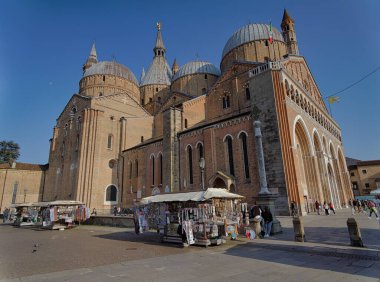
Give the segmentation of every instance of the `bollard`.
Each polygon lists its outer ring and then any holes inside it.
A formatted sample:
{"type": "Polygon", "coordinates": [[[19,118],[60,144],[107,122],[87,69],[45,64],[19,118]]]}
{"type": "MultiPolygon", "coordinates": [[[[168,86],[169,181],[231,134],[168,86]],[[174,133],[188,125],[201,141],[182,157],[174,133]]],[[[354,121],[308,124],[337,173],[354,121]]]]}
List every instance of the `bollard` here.
{"type": "Polygon", "coordinates": [[[354,218],[348,218],[347,223],[348,230],[350,238],[351,244],[351,246],[364,247],[361,236],[361,233],[356,221],[354,218]]]}
{"type": "Polygon", "coordinates": [[[295,241],[298,242],[305,242],[305,235],[303,223],[300,217],[294,217],[293,220],[293,224],[295,236],[295,241]]]}

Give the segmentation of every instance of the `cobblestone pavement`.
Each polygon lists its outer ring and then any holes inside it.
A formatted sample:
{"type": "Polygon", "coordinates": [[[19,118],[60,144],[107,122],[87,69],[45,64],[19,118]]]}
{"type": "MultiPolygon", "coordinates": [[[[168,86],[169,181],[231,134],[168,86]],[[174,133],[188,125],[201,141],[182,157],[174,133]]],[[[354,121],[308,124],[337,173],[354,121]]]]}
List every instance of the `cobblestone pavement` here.
{"type": "Polygon", "coordinates": [[[76,229],[61,231],[39,231],[31,229],[14,228],[8,225],[0,225],[0,277],[1,281],[195,281],[333,281],[380,281],[380,229],[376,218],[369,219],[363,214],[355,215],[361,230],[365,248],[350,247],[346,223],[347,218],[352,216],[348,210],[338,210],[336,215],[328,216],[311,215],[303,217],[307,242],[301,243],[293,242],[293,231],[291,217],[279,217],[284,232],[268,239],[250,241],[244,238],[234,241],[229,241],[226,245],[206,248],[196,247],[180,248],[175,245],[161,244],[155,233],[136,235],[129,229],[91,226],[82,226],[76,229]]]}

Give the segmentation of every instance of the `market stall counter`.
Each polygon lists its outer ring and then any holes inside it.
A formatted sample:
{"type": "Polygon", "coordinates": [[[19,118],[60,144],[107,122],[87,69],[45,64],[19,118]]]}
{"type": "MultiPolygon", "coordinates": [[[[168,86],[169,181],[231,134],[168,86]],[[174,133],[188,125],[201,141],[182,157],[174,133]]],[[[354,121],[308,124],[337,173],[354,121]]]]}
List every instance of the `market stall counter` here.
{"type": "Polygon", "coordinates": [[[90,209],[85,206],[82,202],[76,201],[63,201],[58,201],[48,202],[47,206],[43,208],[42,213],[42,228],[49,229],[60,229],[60,230],[74,227],[78,224],[87,220],[90,216],[90,209]]]}
{"type": "Polygon", "coordinates": [[[242,223],[242,208],[247,206],[240,203],[243,196],[229,192],[225,189],[217,188],[209,188],[205,191],[181,193],[162,194],[143,198],[139,203],[145,207],[139,209],[140,217],[143,212],[146,217],[155,220],[163,242],[183,243],[184,246],[191,245],[199,245],[204,246],[215,245],[219,245],[226,242],[226,237],[236,238],[238,228],[242,223]]]}

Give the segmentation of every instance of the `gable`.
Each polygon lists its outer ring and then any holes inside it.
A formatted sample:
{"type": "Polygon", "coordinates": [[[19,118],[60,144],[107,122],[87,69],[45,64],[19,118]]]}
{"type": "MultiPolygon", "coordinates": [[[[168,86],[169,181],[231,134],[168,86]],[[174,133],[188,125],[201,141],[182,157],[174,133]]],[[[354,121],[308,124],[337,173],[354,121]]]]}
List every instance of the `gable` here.
{"type": "Polygon", "coordinates": [[[300,56],[290,56],[281,62],[286,70],[288,74],[300,84],[304,89],[305,93],[309,94],[310,97],[320,106],[327,111],[326,105],[310,70],[305,59],[300,56]]]}
{"type": "Polygon", "coordinates": [[[82,110],[90,105],[90,98],[85,96],[77,95],[79,94],[74,94],[67,103],[63,110],[57,119],[57,125],[59,124],[62,119],[68,119],[72,113],[73,108],[77,108],[76,109],[77,112],[81,112],[82,110]]]}
{"type": "Polygon", "coordinates": [[[114,94],[92,98],[91,103],[93,108],[109,112],[110,110],[116,114],[120,114],[126,117],[145,117],[151,115],[127,93],[118,93],[114,94]]]}

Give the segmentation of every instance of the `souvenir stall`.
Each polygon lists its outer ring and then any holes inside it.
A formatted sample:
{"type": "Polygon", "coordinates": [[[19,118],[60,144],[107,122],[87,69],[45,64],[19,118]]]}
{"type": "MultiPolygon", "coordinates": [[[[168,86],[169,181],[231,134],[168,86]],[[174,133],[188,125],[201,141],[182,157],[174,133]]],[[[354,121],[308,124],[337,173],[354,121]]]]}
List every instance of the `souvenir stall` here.
{"type": "Polygon", "coordinates": [[[47,203],[42,202],[38,202],[36,203],[29,203],[15,204],[11,205],[11,208],[15,208],[16,210],[16,217],[14,222],[13,225],[16,226],[22,227],[27,226],[41,226],[42,224],[42,216],[41,211],[43,207],[47,206],[47,203]]]}
{"type": "Polygon", "coordinates": [[[42,215],[43,221],[42,227],[48,229],[60,229],[60,230],[74,227],[78,224],[87,220],[90,216],[90,209],[85,206],[82,202],[76,201],[54,201],[49,203],[42,211],[42,215]]]}
{"type": "Polygon", "coordinates": [[[231,193],[225,189],[215,188],[209,188],[205,191],[182,193],[162,194],[141,199],[141,205],[149,206],[147,218],[151,218],[153,216],[156,221],[163,241],[168,242],[184,243],[184,245],[197,245],[208,246],[212,244],[219,245],[225,242],[227,236],[236,237],[238,228],[242,223],[242,205],[239,201],[245,197],[240,195],[231,193]]]}

